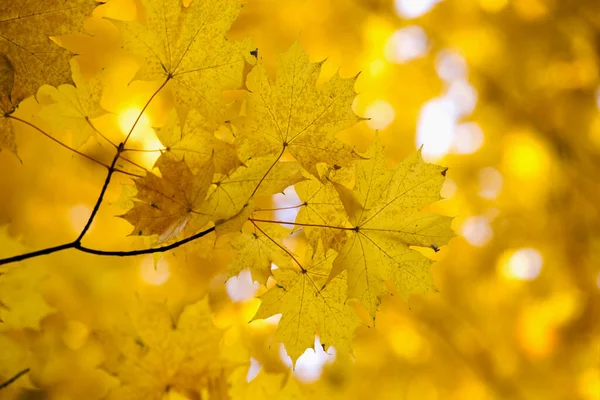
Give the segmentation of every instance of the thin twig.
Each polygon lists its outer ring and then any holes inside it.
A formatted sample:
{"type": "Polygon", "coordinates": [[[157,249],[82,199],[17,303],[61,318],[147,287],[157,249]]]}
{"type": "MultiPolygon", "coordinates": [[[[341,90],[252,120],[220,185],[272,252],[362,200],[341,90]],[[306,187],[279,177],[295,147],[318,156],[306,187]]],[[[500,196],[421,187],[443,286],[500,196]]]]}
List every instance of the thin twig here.
{"type": "Polygon", "coordinates": [[[116,149],[118,148],[118,145],[113,142],[107,137],[99,130],[95,127],[89,118],[89,117],[86,116],[85,119],[89,126],[100,136],[108,142],[116,149]]]}
{"type": "Polygon", "coordinates": [[[150,172],[148,169],[141,165],[123,156],[119,157],[124,161],[129,163],[136,167],[141,169],[146,172],[150,172]]]}
{"type": "Polygon", "coordinates": [[[61,146],[87,159],[108,169],[109,166],[97,160],[92,157],[81,152],[69,146],[55,138],[48,133],[43,130],[35,125],[27,121],[13,115],[9,115],[6,117],[14,120],[18,121],[31,127],[41,133],[48,138],[61,146]]]}
{"type": "Polygon", "coordinates": [[[6,381],[1,383],[0,384],[0,390],[4,389],[13,383],[21,377],[26,374],[30,372],[30,368],[23,369],[25,370],[20,371],[15,375],[6,381]]]}
{"type": "Polygon", "coordinates": [[[167,151],[167,148],[159,149],[138,149],[124,148],[122,152],[161,152],[167,151]]]}
{"type": "Polygon", "coordinates": [[[272,238],[267,234],[253,221],[251,221],[256,228],[266,237],[273,243],[290,256],[295,263],[300,267],[301,271],[305,273],[307,271],[306,270],[291,252],[282,245],[272,238]]]}
{"type": "Polygon", "coordinates": [[[285,150],[285,146],[284,145],[281,152],[260,180],[252,193],[246,203],[252,199],[267,176],[277,163],[283,155],[285,150]]]}
{"type": "Polygon", "coordinates": [[[170,74],[158,89],[157,89],[149,99],[144,106],[133,124],[124,141],[123,142],[123,147],[127,142],[145,111],[155,97],[166,85],[170,80],[172,76],[170,74]]]}
{"type": "Polygon", "coordinates": [[[294,209],[299,208],[308,204],[304,203],[299,205],[286,207],[274,208],[258,208],[253,211],[255,212],[259,212],[276,211],[294,209]]]}

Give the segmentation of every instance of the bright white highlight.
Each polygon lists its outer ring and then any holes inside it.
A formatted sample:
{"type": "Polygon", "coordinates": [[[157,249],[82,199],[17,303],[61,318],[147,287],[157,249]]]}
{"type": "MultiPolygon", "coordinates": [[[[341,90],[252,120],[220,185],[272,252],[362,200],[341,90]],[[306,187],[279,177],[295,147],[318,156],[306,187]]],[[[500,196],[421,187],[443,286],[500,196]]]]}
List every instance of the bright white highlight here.
{"type": "Polygon", "coordinates": [[[140,273],[143,280],[147,283],[151,285],[159,286],[163,284],[168,280],[170,276],[169,265],[167,261],[163,258],[159,259],[155,266],[154,259],[152,255],[148,255],[142,259],[140,266],[140,273]]]}
{"type": "MultiPolygon", "coordinates": [[[[295,221],[297,215],[300,207],[295,207],[302,203],[292,185],[284,190],[284,192],[273,195],[273,208],[284,208],[280,210],[274,211],[274,216],[276,220],[283,221],[295,221]],[[296,208],[289,208],[294,207],[296,208]]],[[[291,229],[295,226],[291,224],[282,224],[282,225],[291,229]]]]}
{"type": "Polygon", "coordinates": [[[479,185],[480,189],[478,195],[484,198],[489,199],[494,199],[498,196],[501,191],[503,184],[503,178],[501,173],[494,168],[488,167],[480,171],[479,176],[479,185]]]}
{"type": "Polygon", "coordinates": [[[427,54],[429,47],[428,42],[428,38],[424,30],[418,26],[410,26],[398,30],[392,34],[386,43],[384,53],[385,51],[385,57],[389,62],[396,63],[404,63],[415,58],[421,57],[427,54]]]}
{"type": "Polygon", "coordinates": [[[395,113],[394,109],[388,102],[381,100],[377,100],[368,106],[365,111],[365,117],[369,118],[371,119],[367,121],[367,125],[372,129],[378,130],[387,128],[393,121],[395,117],[395,113]]]}
{"type": "Polygon", "coordinates": [[[442,50],[437,54],[435,66],[438,76],[443,80],[448,83],[455,81],[466,80],[468,69],[466,61],[462,55],[457,52],[450,50],[442,50]]]}
{"type": "Polygon", "coordinates": [[[246,377],[246,381],[249,382],[256,378],[262,368],[259,362],[255,359],[254,358],[250,358],[250,366],[246,377]]]}
{"type": "MultiPolygon", "coordinates": [[[[312,349],[308,349],[297,359],[293,374],[301,381],[307,383],[313,382],[319,379],[324,365],[334,362],[336,357],[336,352],[335,348],[331,347],[328,348],[328,352],[325,352],[321,346],[320,339],[316,336],[314,346],[316,350],[312,349]]],[[[292,368],[292,361],[283,345],[280,346],[280,356],[282,360],[288,367],[292,368]]]]}
{"type": "Polygon", "coordinates": [[[421,16],[425,14],[433,8],[440,0],[395,0],[395,8],[398,15],[405,18],[415,18],[421,16]]]}
{"type": "Polygon", "coordinates": [[[477,124],[471,123],[458,124],[459,120],[471,114],[477,104],[477,92],[466,80],[454,81],[448,86],[447,91],[442,97],[435,98],[424,104],[421,110],[417,125],[417,134],[416,141],[417,147],[423,146],[422,154],[424,159],[429,162],[436,162],[450,152],[461,154],[470,154],[480,148],[484,140],[483,133],[477,124]]]}
{"type": "Polygon", "coordinates": [[[253,297],[259,287],[258,282],[253,282],[252,279],[251,274],[249,270],[242,270],[238,276],[234,276],[229,279],[226,283],[226,287],[227,293],[231,300],[235,302],[242,302],[247,300],[253,297]]]}
{"type": "Polygon", "coordinates": [[[491,227],[489,219],[485,216],[474,216],[466,219],[461,228],[461,234],[470,244],[477,247],[481,247],[487,244],[493,238],[493,231],[491,227]]]}
{"type": "Polygon", "coordinates": [[[520,280],[532,280],[538,277],[541,270],[543,262],[543,258],[538,251],[532,248],[524,248],[516,251],[509,258],[504,267],[504,273],[507,277],[520,280]]]}
{"type": "Polygon", "coordinates": [[[482,145],[484,141],[484,134],[478,124],[471,122],[470,122],[457,125],[454,130],[454,137],[452,149],[453,153],[458,154],[471,154],[477,151],[482,145]]]}
{"type": "Polygon", "coordinates": [[[453,141],[454,128],[458,119],[456,108],[450,100],[443,98],[437,98],[428,102],[422,107],[417,126],[417,147],[423,146],[422,153],[423,157],[426,161],[433,162],[438,160],[448,153],[452,145],[453,141]]]}
{"type": "Polygon", "coordinates": [[[465,80],[458,81],[455,81],[451,83],[447,91],[446,97],[452,101],[456,108],[456,113],[461,117],[471,114],[475,107],[477,102],[477,91],[465,80]]]}

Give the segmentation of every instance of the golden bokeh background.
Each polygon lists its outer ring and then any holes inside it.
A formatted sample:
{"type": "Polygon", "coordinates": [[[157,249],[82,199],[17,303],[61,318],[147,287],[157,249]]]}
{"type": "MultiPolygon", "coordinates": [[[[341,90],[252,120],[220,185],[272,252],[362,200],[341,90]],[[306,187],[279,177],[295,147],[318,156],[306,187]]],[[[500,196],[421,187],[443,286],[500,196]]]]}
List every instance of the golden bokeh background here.
{"type": "MultiPolygon", "coordinates": [[[[32,367],[29,376],[0,393],[0,398],[100,399],[116,381],[100,368],[108,360],[93,332],[121,324],[128,306],[139,297],[167,301],[174,312],[211,291],[218,324],[230,328],[225,339],[233,346],[242,345],[253,359],[252,371],[262,370],[249,387],[230,389],[235,398],[286,398],[448,400],[469,399],[600,400],[600,1],[586,0],[248,0],[230,34],[230,38],[253,37],[261,61],[273,72],[278,55],[299,39],[313,61],[325,59],[323,80],[339,70],[344,77],[360,74],[354,108],[358,115],[370,118],[340,135],[364,152],[378,130],[391,166],[422,146],[425,159],[449,167],[442,200],[431,209],[456,218],[452,226],[458,236],[438,252],[428,251],[439,293],[412,297],[408,303],[391,296],[384,298],[375,326],[359,328],[355,341],[355,357],[309,353],[291,375],[277,347],[268,347],[274,324],[257,322],[247,325],[257,307],[247,276],[227,282],[219,273],[230,255],[224,248],[203,259],[192,246],[164,255],[109,260],[70,251],[30,260],[22,270],[10,270],[10,280],[0,284],[1,348],[0,381],[24,367],[32,367]],[[34,386],[44,388],[46,397],[34,397],[34,386]],[[13,351],[16,343],[28,351],[13,351]],[[244,301],[233,303],[225,294],[244,301]]],[[[105,175],[102,169],[49,142],[32,129],[17,128],[20,160],[5,152],[0,153],[0,257],[72,241],[90,213],[105,175]]],[[[61,43],[75,51],[85,73],[92,75],[110,58],[107,89],[101,104],[110,113],[96,121],[99,127],[117,141],[159,83],[129,83],[135,73],[135,63],[120,51],[118,32],[98,15],[87,23],[87,34],[61,39],[61,43]]],[[[86,241],[97,248],[124,249],[149,246],[143,239],[128,237],[130,225],[114,216],[125,212],[128,177],[117,177],[86,241]]],[[[168,94],[160,94],[147,112],[148,122],[133,135],[134,143],[149,150],[160,145],[149,126],[163,124],[171,99],[168,94]]],[[[112,148],[91,140],[82,149],[97,159],[110,161],[112,148]]],[[[134,18],[130,5],[113,1],[102,13],[134,18]]],[[[157,153],[139,153],[134,160],[150,169],[157,153]]],[[[38,106],[32,98],[21,105],[19,113],[32,116],[38,106]]],[[[283,204],[294,196],[287,192],[287,200],[276,196],[274,202],[283,204]]],[[[174,391],[164,398],[188,399],[174,391]]]]}

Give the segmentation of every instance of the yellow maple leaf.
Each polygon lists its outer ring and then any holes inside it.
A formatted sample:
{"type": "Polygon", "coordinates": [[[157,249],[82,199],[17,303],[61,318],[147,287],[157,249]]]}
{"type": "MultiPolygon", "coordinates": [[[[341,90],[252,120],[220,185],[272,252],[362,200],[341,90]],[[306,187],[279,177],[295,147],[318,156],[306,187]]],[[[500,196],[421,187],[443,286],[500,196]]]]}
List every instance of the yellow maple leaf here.
{"type": "Polygon", "coordinates": [[[338,74],[319,87],[315,87],[323,63],[310,63],[307,55],[298,42],[280,57],[275,83],[271,82],[263,65],[256,65],[248,76],[247,87],[250,92],[247,97],[246,116],[239,120],[241,152],[242,156],[253,155],[281,154],[287,149],[306,170],[317,176],[317,163],[324,163],[348,166],[355,160],[360,158],[350,146],[337,139],[334,135],[353,125],[361,119],[353,113],[351,106],[355,96],[354,85],[356,78],[343,79],[338,74]]]}
{"type": "Polygon", "coordinates": [[[166,149],[165,154],[171,155],[177,159],[185,158],[193,173],[199,173],[198,168],[204,164],[209,158],[214,157],[215,171],[222,174],[226,174],[243,164],[237,157],[235,146],[216,138],[214,134],[219,127],[218,123],[212,122],[203,117],[199,112],[192,110],[188,115],[182,129],[176,112],[171,112],[165,125],[157,131],[157,136],[166,149]]]}
{"type": "Polygon", "coordinates": [[[73,145],[80,148],[91,136],[95,136],[97,131],[93,125],[92,120],[106,113],[100,104],[104,82],[101,75],[95,77],[85,82],[82,77],[79,65],[75,60],[71,60],[72,78],[75,85],[62,85],[57,88],[46,85],[42,86],[38,92],[38,102],[42,99],[43,106],[38,115],[51,124],[53,130],[70,131],[72,135],[73,145]]]}
{"type": "Polygon", "coordinates": [[[381,296],[388,292],[383,281],[391,281],[405,299],[414,293],[422,293],[435,290],[429,268],[432,261],[408,246],[438,247],[447,243],[454,235],[450,228],[451,218],[420,211],[423,207],[441,199],[439,193],[444,180],[446,168],[423,162],[419,151],[406,159],[393,170],[387,169],[382,147],[378,139],[368,154],[370,159],[356,162],[356,185],[352,191],[340,184],[334,183],[347,213],[352,228],[344,228],[351,233],[333,264],[329,280],[344,270],[348,270],[348,297],[358,299],[374,318],[381,296]]]}
{"type": "Polygon", "coordinates": [[[320,245],[315,251],[309,247],[305,257],[305,267],[294,258],[295,264],[288,268],[282,268],[272,271],[277,284],[260,297],[261,304],[254,319],[263,319],[278,314],[282,314],[275,335],[275,340],[284,344],[288,354],[294,362],[309,348],[313,348],[316,334],[318,334],[324,346],[333,346],[339,351],[350,352],[354,331],[360,322],[353,309],[347,303],[346,273],[341,273],[332,279],[324,286],[337,253],[332,250],[325,253],[320,245]]]}
{"type": "Polygon", "coordinates": [[[305,232],[308,242],[315,248],[320,240],[325,250],[332,248],[339,250],[339,245],[341,245],[346,237],[347,232],[336,228],[343,225],[346,219],[343,205],[339,198],[335,189],[331,183],[327,181],[324,183],[316,179],[305,181],[294,185],[295,190],[302,202],[301,206],[296,217],[297,228],[301,228],[305,232]],[[301,225],[306,223],[306,227],[301,225]]]}
{"type": "Polygon", "coordinates": [[[233,239],[231,243],[232,248],[237,254],[236,258],[228,265],[227,271],[230,276],[235,276],[245,269],[249,269],[252,275],[253,280],[257,281],[262,284],[266,284],[268,278],[271,274],[271,264],[274,263],[281,268],[289,264],[289,257],[283,248],[281,240],[290,234],[291,230],[278,224],[265,224],[255,223],[254,225],[250,225],[238,236],[233,239]]]}
{"type": "Polygon", "coordinates": [[[125,48],[143,59],[143,65],[137,75],[137,79],[150,80],[164,80],[168,79],[178,105],[182,110],[197,109],[206,117],[220,117],[223,110],[219,108],[219,101],[223,90],[236,89],[242,87],[244,64],[252,58],[250,53],[254,48],[249,39],[236,41],[226,39],[226,34],[239,12],[241,6],[239,0],[212,0],[192,1],[188,7],[183,7],[181,0],[168,0],[160,1],[140,0],[144,10],[139,10],[138,15],[142,15],[143,23],[115,21],[123,35],[125,48]]]}
{"type": "Polygon", "coordinates": [[[164,394],[171,389],[183,392],[188,390],[197,391],[206,385],[206,380],[219,362],[219,344],[222,332],[213,324],[211,312],[207,296],[205,298],[185,308],[175,324],[165,304],[154,303],[140,303],[141,309],[131,315],[136,336],[130,339],[121,349],[121,360],[116,367],[116,372],[121,381],[121,386],[111,391],[106,398],[118,400],[128,399],[153,400],[161,400],[164,394]]]}
{"type": "Polygon", "coordinates": [[[211,158],[200,170],[199,175],[194,175],[189,168],[184,160],[177,161],[161,156],[156,164],[162,176],[159,177],[149,172],[145,177],[135,179],[137,194],[134,200],[134,207],[122,216],[134,226],[132,234],[143,235],[159,235],[158,242],[163,242],[176,236],[184,230],[195,231],[205,225],[209,220],[209,216],[200,211],[213,178],[214,172],[214,164],[211,158]]]}
{"type": "Polygon", "coordinates": [[[15,79],[12,99],[15,104],[27,97],[35,93],[42,84],[57,86],[71,81],[71,72],[69,66],[70,54],[56,45],[49,37],[56,36],[77,32],[82,28],[85,17],[91,14],[97,4],[95,0],[56,0],[38,1],[16,0],[3,3],[0,9],[0,54],[6,55],[14,67],[15,71],[15,79]]]}
{"type": "Polygon", "coordinates": [[[253,158],[246,161],[244,166],[238,168],[228,175],[217,175],[206,202],[203,212],[212,216],[216,219],[227,219],[237,214],[246,205],[252,197],[270,195],[283,191],[287,187],[305,179],[302,174],[300,166],[295,162],[278,162],[275,156],[253,158]]]}

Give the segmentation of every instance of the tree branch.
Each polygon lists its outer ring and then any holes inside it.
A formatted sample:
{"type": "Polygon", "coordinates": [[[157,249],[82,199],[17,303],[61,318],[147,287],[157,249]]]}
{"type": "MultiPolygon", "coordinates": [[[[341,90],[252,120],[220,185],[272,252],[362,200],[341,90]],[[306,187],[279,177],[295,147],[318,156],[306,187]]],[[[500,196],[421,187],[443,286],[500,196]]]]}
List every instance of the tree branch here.
{"type": "Polygon", "coordinates": [[[104,256],[111,256],[124,257],[141,255],[165,252],[176,248],[202,237],[214,231],[215,227],[210,228],[189,237],[165,246],[155,248],[127,251],[107,251],[88,248],[78,244],[73,247],[76,249],[86,253],[104,256]]]}
{"type": "Polygon", "coordinates": [[[204,236],[214,231],[216,227],[212,227],[186,238],[168,245],[162,247],[125,251],[108,251],[89,248],[82,245],[77,241],[72,242],[65,244],[28,253],[3,259],[0,259],[0,265],[16,262],[43,255],[51,254],[57,252],[68,249],[74,249],[86,253],[104,256],[110,256],[125,257],[165,252],[174,249],[204,236]]]}
{"type": "Polygon", "coordinates": [[[109,168],[107,176],[105,180],[102,188],[95,205],[89,218],[86,224],[78,237],[74,243],[79,244],[89,229],[99,209],[106,191],[110,182],[112,175],[115,171],[114,167],[120,155],[121,151],[123,147],[123,144],[120,144],[109,168]]]}
{"type": "Polygon", "coordinates": [[[2,265],[17,262],[31,258],[39,256],[51,254],[57,252],[71,248],[74,248],[74,242],[65,244],[40,250],[11,257],[3,259],[0,259],[0,265],[2,265]]]}
{"type": "Polygon", "coordinates": [[[16,381],[21,377],[26,374],[30,372],[30,368],[23,369],[25,370],[20,371],[15,375],[6,381],[1,383],[0,384],[0,390],[4,389],[16,381]]]}

